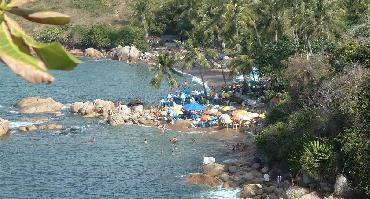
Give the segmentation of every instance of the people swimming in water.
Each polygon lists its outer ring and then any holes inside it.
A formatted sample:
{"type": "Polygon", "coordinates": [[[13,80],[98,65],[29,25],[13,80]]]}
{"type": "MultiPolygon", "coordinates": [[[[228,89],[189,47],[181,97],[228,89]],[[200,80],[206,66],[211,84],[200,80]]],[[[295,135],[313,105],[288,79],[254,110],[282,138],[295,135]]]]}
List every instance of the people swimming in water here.
{"type": "Polygon", "coordinates": [[[91,143],[96,144],[96,139],[94,135],[91,140],[91,143]]]}
{"type": "Polygon", "coordinates": [[[177,137],[173,137],[171,140],[172,144],[176,145],[178,142],[178,141],[177,137]]]}
{"type": "Polygon", "coordinates": [[[144,144],[148,144],[148,140],[145,138],[144,140],[144,144]]]}

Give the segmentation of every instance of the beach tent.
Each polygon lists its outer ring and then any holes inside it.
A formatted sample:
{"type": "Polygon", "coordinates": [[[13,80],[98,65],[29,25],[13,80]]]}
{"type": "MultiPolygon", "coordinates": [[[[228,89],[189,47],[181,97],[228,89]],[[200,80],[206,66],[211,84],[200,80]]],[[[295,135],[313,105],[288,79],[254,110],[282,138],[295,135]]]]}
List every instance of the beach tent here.
{"type": "Polygon", "coordinates": [[[206,108],[200,104],[196,102],[192,102],[194,103],[190,103],[183,106],[184,110],[189,111],[204,111],[206,108]]]}

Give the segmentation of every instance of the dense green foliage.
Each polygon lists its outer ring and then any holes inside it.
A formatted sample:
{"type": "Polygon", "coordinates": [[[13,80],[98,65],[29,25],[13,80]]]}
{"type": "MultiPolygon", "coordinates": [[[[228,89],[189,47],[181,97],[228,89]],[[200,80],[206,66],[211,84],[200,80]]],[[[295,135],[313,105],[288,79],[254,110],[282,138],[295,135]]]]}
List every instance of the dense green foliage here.
{"type": "Polygon", "coordinates": [[[144,39],[144,33],[142,29],[130,26],[125,26],[119,29],[108,26],[102,25],[98,25],[87,27],[77,25],[77,26],[61,28],[52,28],[46,29],[36,34],[36,38],[42,41],[48,42],[57,41],[62,43],[67,46],[72,47],[77,47],[84,48],[93,47],[99,49],[109,49],[119,46],[134,45],[143,51],[148,50],[149,46],[144,39]]]}

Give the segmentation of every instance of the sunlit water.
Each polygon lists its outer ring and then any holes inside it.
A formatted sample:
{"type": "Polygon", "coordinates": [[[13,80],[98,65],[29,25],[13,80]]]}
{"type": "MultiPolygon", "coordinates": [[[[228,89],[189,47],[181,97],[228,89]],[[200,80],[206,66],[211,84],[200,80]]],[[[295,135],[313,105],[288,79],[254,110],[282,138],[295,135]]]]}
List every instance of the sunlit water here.
{"type": "Polygon", "coordinates": [[[44,122],[44,118],[50,122],[61,123],[67,128],[72,128],[76,130],[61,135],[41,131],[29,134],[23,134],[15,131],[7,138],[0,141],[0,198],[233,198],[237,197],[237,191],[205,188],[187,185],[184,180],[184,176],[192,172],[200,172],[203,156],[214,156],[218,162],[233,158],[225,142],[218,140],[206,135],[169,132],[166,136],[161,135],[159,130],[152,128],[129,126],[112,127],[101,123],[98,119],[87,119],[65,113],[61,118],[48,115],[36,116],[25,116],[17,113],[14,104],[20,99],[31,96],[42,96],[51,97],[63,103],[70,103],[76,101],[93,100],[99,98],[103,99],[118,100],[132,98],[139,98],[149,103],[156,103],[169,89],[154,90],[149,84],[151,74],[145,66],[134,66],[112,61],[101,61],[85,60],[85,62],[72,72],[52,72],[56,77],[56,81],[52,86],[40,85],[30,85],[14,75],[1,64],[0,69],[0,117],[13,121],[13,125],[29,122],[31,117],[38,117],[37,122],[44,122]],[[180,141],[179,149],[174,151],[172,144],[169,141],[172,136],[177,136],[180,141]],[[96,144],[89,142],[94,135],[96,139],[96,144]],[[148,145],[143,144],[144,137],[150,141],[148,145]],[[192,137],[196,140],[195,144],[191,142],[192,137]]]}

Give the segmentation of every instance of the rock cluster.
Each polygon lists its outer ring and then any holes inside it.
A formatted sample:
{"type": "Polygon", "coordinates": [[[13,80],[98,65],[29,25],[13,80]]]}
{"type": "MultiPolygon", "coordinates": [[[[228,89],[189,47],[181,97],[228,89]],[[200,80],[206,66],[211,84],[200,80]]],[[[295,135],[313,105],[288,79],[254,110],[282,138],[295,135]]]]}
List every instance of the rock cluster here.
{"type": "Polygon", "coordinates": [[[84,55],[86,57],[91,57],[99,59],[104,58],[107,56],[102,52],[100,52],[100,51],[93,48],[87,48],[86,50],[85,48],[84,55]]]}
{"type": "Polygon", "coordinates": [[[73,103],[70,107],[70,110],[72,113],[76,113],[81,115],[85,117],[95,117],[102,116],[105,118],[109,117],[108,116],[108,112],[113,111],[116,109],[114,103],[110,101],[100,100],[102,99],[98,99],[93,102],[88,101],[86,102],[77,102],[73,103]]]}
{"type": "Polygon", "coordinates": [[[154,114],[153,116],[152,110],[145,110],[143,106],[144,105],[140,105],[134,106],[130,108],[129,107],[125,105],[120,105],[122,106],[119,106],[116,112],[112,112],[108,115],[107,122],[113,126],[118,125],[128,124],[141,125],[150,125],[154,123],[155,119],[154,114]]]}
{"type": "Polygon", "coordinates": [[[98,50],[93,48],[88,48],[83,51],[78,49],[76,49],[70,50],[70,53],[75,55],[77,56],[81,56],[90,57],[98,59],[109,58],[114,60],[134,62],[144,61],[147,62],[153,59],[157,56],[157,54],[147,53],[142,53],[137,47],[133,45],[131,46],[119,46],[110,50],[109,52],[101,51],[98,50]]]}
{"type": "Polygon", "coordinates": [[[50,123],[52,124],[36,125],[31,125],[19,127],[18,130],[21,132],[27,133],[29,132],[33,132],[39,130],[46,130],[50,131],[51,130],[55,130],[57,131],[62,130],[64,129],[62,125],[56,124],[50,123]]]}
{"type": "Polygon", "coordinates": [[[70,110],[72,113],[76,113],[81,115],[85,117],[104,117],[102,118],[108,122],[106,123],[113,125],[113,126],[118,125],[128,124],[141,125],[149,125],[154,123],[155,119],[152,109],[145,110],[143,105],[138,105],[130,107],[126,105],[119,105],[117,108],[112,101],[106,101],[98,99],[93,102],[76,102],[71,105],[70,110]]]}
{"type": "Polygon", "coordinates": [[[222,185],[225,188],[242,187],[241,198],[245,198],[262,199],[267,198],[272,199],[287,198],[291,199],[298,198],[315,199],[320,198],[316,192],[311,192],[309,189],[300,187],[292,186],[289,180],[287,180],[277,183],[275,179],[270,181],[264,181],[264,174],[273,175],[276,171],[273,169],[270,170],[268,166],[255,162],[238,162],[234,163],[229,163],[224,165],[216,163],[212,163],[203,165],[203,172],[190,174],[187,178],[187,182],[190,184],[194,184],[204,186],[214,187],[222,185]]]}
{"type": "Polygon", "coordinates": [[[9,132],[9,126],[10,122],[6,120],[3,120],[1,117],[0,119],[0,137],[1,137],[5,135],[9,132]]]}
{"type": "Polygon", "coordinates": [[[142,54],[136,47],[132,45],[133,46],[124,46],[126,47],[118,46],[118,47],[111,50],[109,54],[110,58],[121,61],[138,61],[142,54]]]}
{"type": "Polygon", "coordinates": [[[16,105],[19,109],[19,112],[22,113],[34,114],[37,113],[55,113],[60,112],[63,106],[64,105],[58,102],[57,102],[51,98],[33,97],[29,97],[19,101],[16,105]]]}

